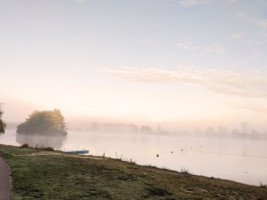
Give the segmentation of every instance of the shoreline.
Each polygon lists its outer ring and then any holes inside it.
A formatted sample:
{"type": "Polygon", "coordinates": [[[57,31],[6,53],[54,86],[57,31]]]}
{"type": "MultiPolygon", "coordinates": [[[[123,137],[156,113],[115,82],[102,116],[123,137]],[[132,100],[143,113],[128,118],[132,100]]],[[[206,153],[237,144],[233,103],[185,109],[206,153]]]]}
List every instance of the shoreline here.
{"type": "MultiPolygon", "coordinates": [[[[179,152],[179,147],[177,144],[177,148],[172,155],[171,151],[173,148],[169,148],[170,152],[160,152],[154,151],[147,154],[146,153],[142,154],[138,151],[133,154],[124,148],[119,149],[123,151],[118,151],[111,146],[111,150],[109,144],[103,143],[108,148],[104,149],[97,149],[97,146],[92,146],[92,150],[90,147],[90,155],[99,156],[103,153],[107,157],[115,159],[120,157],[124,160],[129,161],[131,158],[135,161],[140,165],[147,166],[151,165],[160,168],[165,168],[179,172],[185,167],[188,170],[193,174],[208,177],[214,177],[222,179],[230,180],[245,184],[250,185],[258,186],[267,184],[266,180],[266,175],[265,171],[262,171],[262,167],[266,162],[265,156],[244,155],[240,154],[226,153],[221,153],[205,151],[197,151],[194,147],[192,151],[189,147],[187,152],[179,152]],[[190,160],[201,157],[198,167],[200,168],[197,168],[193,165],[188,164],[184,166],[181,162],[188,163],[190,160]],[[223,165],[218,165],[219,169],[215,168],[213,162],[226,163],[227,167],[227,171],[223,171],[223,165]],[[253,165],[254,161],[261,163],[261,165],[259,165],[254,168],[253,165]],[[155,158],[157,153],[161,154],[159,158],[155,158]],[[235,160],[239,160],[244,164],[239,165],[239,163],[235,160]],[[209,165],[205,164],[207,160],[209,165]],[[174,159],[179,160],[174,162],[174,159]],[[246,166],[245,168],[241,166],[246,166]],[[220,160],[223,159],[223,162],[220,160]],[[126,153],[119,153],[124,152],[126,153]]],[[[85,149],[87,148],[77,146],[77,149],[74,144],[74,147],[68,148],[56,148],[56,150],[66,150],[85,149]]],[[[69,142],[71,138],[76,134],[70,134],[69,142]]],[[[69,146],[68,139],[64,142],[69,146]]],[[[19,144],[11,144],[19,147],[19,144]]],[[[100,135],[100,139],[98,143],[102,142],[100,135]]],[[[90,136],[86,139],[90,141],[90,136]]],[[[150,143],[154,144],[155,140],[150,143]]],[[[243,144],[241,140],[239,144],[243,144]]],[[[91,146],[90,142],[88,146],[91,146]]],[[[266,144],[265,142],[261,144],[266,144]]],[[[155,149],[157,148],[155,145],[155,149]]]]}
{"type": "Polygon", "coordinates": [[[190,199],[194,198],[213,199],[227,199],[231,198],[256,199],[267,199],[267,190],[266,186],[256,187],[232,181],[203,176],[193,175],[185,171],[182,173],[166,169],[162,169],[150,166],[143,166],[132,163],[122,161],[118,159],[83,155],[74,155],[63,153],[59,151],[50,151],[42,149],[26,148],[15,147],[13,146],[0,145],[0,150],[11,169],[13,182],[12,199],[30,197],[40,199],[62,199],[66,198],[81,199],[152,199],[190,199]]]}

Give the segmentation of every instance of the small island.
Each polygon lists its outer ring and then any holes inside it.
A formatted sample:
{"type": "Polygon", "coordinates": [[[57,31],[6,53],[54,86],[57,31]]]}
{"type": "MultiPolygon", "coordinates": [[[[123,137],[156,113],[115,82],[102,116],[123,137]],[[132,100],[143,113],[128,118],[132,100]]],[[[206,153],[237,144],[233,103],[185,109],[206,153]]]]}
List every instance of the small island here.
{"type": "Polygon", "coordinates": [[[19,125],[16,132],[19,134],[30,135],[37,135],[58,136],[63,136],[67,135],[64,119],[59,109],[55,109],[52,111],[34,111],[25,122],[19,125]]]}
{"type": "Polygon", "coordinates": [[[18,143],[23,144],[27,144],[33,147],[47,147],[60,148],[65,140],[67,135],[65,121],[64,123],[64,118],[59,109],[55,109],[51,111],[35,111],[27,118],[25,122],[19,125],[18,126],[16,131],[17,135],[16,139],[18,143]]]}

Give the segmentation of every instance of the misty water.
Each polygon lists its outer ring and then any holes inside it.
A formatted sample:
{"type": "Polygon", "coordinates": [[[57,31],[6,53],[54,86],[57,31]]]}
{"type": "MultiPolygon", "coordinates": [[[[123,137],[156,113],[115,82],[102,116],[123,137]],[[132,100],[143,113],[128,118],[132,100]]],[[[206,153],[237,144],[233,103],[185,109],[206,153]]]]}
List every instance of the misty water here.
{"type": "MultiPolygon", "coordinates": [[[[66,139],[64,139],[63,144],[59,149],[66,150],[89,149],[89,154],[94,155],[118,158],[127,161],[131,159],[138,164],[145,165],[150,165],[180,171],[183,169],[193,174],[232,180],[252,185],[256,185],[267,184],[267,140],[257,140],[230,138],[214,138],[191,136],[158,135],[139,133],[116,133],[80,132],[70,131],[66,139]]],[[[7,129],[5,135],[0,135],[0,143],[19,146],[16,137],[15,129],[7,129]]]]}

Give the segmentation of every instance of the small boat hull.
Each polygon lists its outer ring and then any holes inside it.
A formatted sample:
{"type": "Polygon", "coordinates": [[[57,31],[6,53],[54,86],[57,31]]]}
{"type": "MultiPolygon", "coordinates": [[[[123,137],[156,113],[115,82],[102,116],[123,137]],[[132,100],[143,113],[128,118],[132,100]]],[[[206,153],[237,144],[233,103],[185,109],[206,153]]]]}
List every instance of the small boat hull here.
{"type": "Polygon", "coordinates": [[[62,151],[65,153],[78,154],[85,154],[89,153],[89,150],[76,150],[74,151],[62,151]]]}

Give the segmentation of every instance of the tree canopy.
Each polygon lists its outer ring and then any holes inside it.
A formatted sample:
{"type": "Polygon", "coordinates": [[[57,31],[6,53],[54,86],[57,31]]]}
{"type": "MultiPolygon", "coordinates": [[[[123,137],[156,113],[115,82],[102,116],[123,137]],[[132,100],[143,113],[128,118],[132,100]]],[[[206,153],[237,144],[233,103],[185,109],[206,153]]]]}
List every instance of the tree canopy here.
{"type": "Polygon", "coordinates": [[[2,119],[3,112],[4,111],[0,110],[0,134],[6,133],[5,132],[6,124],[5,123],[2,119]]]}
{"type": "Polygon", "coordinates": [[[65,135],[67,134],[64,119],[59,109],[55,109],[52,111],[35,111],[30,115],[29,116],[24,123],[20,124],[17,128],[17,133],[19,134],[32,135],[43,135],[56,136],[65,135]]]}

